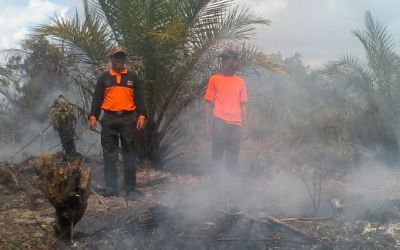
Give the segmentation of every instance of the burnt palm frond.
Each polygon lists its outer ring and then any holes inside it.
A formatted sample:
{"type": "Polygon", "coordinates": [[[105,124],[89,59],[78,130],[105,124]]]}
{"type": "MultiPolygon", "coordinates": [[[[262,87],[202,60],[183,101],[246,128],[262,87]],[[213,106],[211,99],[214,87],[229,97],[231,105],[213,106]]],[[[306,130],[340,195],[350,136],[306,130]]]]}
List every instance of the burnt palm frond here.
{"type": "Polygon", "coordinates": [[[63,130],[72,130],[73,134],[75,129],[77,118],[75,114],[73,105],[66,100],[61,94],[53,103],[51,112],[51,124],[53,125],[54,129],[58,131],[63,130]]]}

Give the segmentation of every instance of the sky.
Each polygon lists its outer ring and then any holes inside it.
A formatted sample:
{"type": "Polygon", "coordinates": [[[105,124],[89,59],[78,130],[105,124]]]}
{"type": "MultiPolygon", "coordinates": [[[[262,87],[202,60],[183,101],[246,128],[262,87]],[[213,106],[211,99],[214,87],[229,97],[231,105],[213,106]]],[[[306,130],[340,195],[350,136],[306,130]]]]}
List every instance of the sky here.
{"type": "Polygon", "coordinates": [[[76,7],[80,7],[81,0],[0,0],[0,49],[18,48],[18,42],[31,32],[33,27],[39,24],[48,23],[56,14],[60,16],[67,16],[73,14],[76,7]]]}
{"type": "MultiPolygon", "coordinates": [[[[365,11],[370,11],[375,19],[385,25],[392,34],[396,44],[400,46],[400,16],[398,12],[400,5],[400,0],[237,0],[248,5],[251,10],[262,16],[271,20],[271,25],[258,29],[256,44],[268,53],[280,53],[285,57],[289,57],[297,53],[301,54],[303,62],[317,68],[330,60],[340,59],[346,52],[362,56],[362,46],[352,34],[351,30],[363,28],[365,11]]],[[[18,42],[28,34],[35,25],[49,22],[50,18],[56,15],[67,16],[73,14],[76,8],[81,8],[81,0],[0,0],[0,49],[5,49],[18,47],[18,42]]]]}

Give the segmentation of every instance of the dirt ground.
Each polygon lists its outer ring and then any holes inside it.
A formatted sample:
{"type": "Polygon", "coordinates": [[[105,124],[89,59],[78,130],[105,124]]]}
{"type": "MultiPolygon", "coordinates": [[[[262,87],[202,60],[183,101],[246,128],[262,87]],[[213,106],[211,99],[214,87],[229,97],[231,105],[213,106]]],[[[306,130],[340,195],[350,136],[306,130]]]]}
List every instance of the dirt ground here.
{"type": "MultiPolygon", "coordinates": [[[[158,171],[143,165],[138,169],[138,189],[141,195],[135,200],[126,200],[122,197],[103,197],[97,192],[102,186],[102,165],[95,161],[86,162],[92,169],[92,193],[89,198],[85,217],[75,226],[73,242],[64,242],[54,237],[54,209],[43,197],[38,179],[31,168],[31,162],[27,161],[15,166],[0,164],[1,177],[0,182],[0,249],[68,249],[72,246],[76,249],[400,249],[400,199],[388,199],[383,206],[367,210],[360,216],[352,218],[330,212],[317,213],[314,218],[302,211],[296,214],[283,212],[282,207],[269,206],[259,200],[265,198],[272,202],[275,196],[263,196],[264,184],[265,180],[253,176],[241,177],[235,181],[246,184],[240,187],[243,204],[238,205],[236,200],[230,197],[232,190],[225,193],[220,191],[227,187],[211,185],[220,178],[206,175],[198,176],[158,171]]],[[[345,189],[345,184],[333,180],[325,184],[324,193],[330,187],[345,189]]],[[[320,210],[327,210],[322,204],[320,210]]],[[[289,202],[283,206],[292,206],[289,202]]],[[[311,210],[309,206],[305,211],[311,210]]]]}
{"type": "MultiPolygon", "coordinates": [[[[57,247],[59,243],[57,239],[54,235],[53,227],[55,222],[54,215],[55,210],[44,197],[41,191],[40,182],[33,170],[32,163],[35,159],[31,158],[23,163],[16,165],[0,164],[0,249],[49,249],[57,247]]],[[[121,197],[104,197],[95,191],[101,189],[102,168],[100,164],[91,163],[92,175],[92,183],[93,192],[89,198],[88,205],[85,216],[89,218],[96,217],[107,217],[107,214],[112,213],[121,209],[140,207],[144,201],[128,201],[121,197]]],[[[158,192],[154,190],[154,186],[166,183],[180,183],[185,184],[199,181],[200,177],[175,175],[165,172],[156,171],[149,168],[140,168],[137,173],[139,189],[145,190],[147,196],[158,192]]]]}

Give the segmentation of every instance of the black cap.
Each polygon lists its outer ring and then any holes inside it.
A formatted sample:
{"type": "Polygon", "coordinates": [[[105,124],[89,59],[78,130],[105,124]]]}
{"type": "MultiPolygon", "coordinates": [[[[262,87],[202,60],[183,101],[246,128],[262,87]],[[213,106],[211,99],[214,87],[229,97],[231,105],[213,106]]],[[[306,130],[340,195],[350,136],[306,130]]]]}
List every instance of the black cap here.
{"type": "Polygon", "coordinates": [[[237,52],[231,49],[225,49],[219,56],[219,57],[229,59],[227,58],[239,59],[239,56],[237,52]]]}
{"type": "Polygon", "coordinates": [[[111,51],[111,56],[113,56],[117,54],[122,54],[126,56],[127,54],[125,48],[121,46],[116,46],[112,48],[111,51]]]}

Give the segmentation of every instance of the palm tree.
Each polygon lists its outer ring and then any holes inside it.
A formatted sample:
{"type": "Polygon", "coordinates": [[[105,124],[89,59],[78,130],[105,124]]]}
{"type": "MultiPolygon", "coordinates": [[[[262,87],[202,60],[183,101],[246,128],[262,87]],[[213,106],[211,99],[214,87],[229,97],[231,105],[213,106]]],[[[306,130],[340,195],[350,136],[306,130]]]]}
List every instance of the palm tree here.
{"type": "Polygon", "coordinates": [[[7,69],[3,67],[0,67],[0,87],[5,87],[9,85],[9,80],[11,77],[11,72],[7,69]]]}
{"type": "Polygon", "coordinates": [[[365,30],[356,30],[352,31],[362,44],[366,53],[366,60],[364,64],[357,56],[347,55],[340,61],[330,63],[324,71],[339,81],[340,85],[338,86],[343,94],[343,103],[347,111],[353,119],[352,124],[354,132],[358,139],[366,146],[376,148],[380,156],[391,162],[397,159],[400,134],[399,128],[400,114],[400,61],[390,34],[385,27],[380,24],[373,19],[371,14],[368,11],[365,16],[365,30]]]}
{"type": "Polygon", "coordinates": [[[176,121],[183,109],[189,105],[204,92],[207,81],[207,77],[218,69],[217,53],[225,46],[232,46],[241,51],[243,71],[249,67],[261,67],[273,70],[280,70],[279,66],[275,65],[266,55],[246,43],[254,37],[256,25],[269,25],[269,20],[252,14],[247,8],[235,3],[235,0],[83,0],[84,16],[75,15],[73,19],[54,17],[52,24],[37,26],[35,36],[49,37],[58,41],[65,51],[76,58],[78,67],[70,73],[79,88],[85,108],[87,108],[99,70],[105,67],[111,47],[116,44],[125,46],[130,56],[130,65],[145,82],[148,123],[144,132],[139,135],[139,156],[158,163],[170,157],[182,133],[176,121]]]}
{"type": "Polygon", "coordinates": [[[11,95],[7,90],[7,89],[13,80],[14,76],[12,71],[4,67],[0,67],[0,94],[4,97],[10,102],[14,102],[14,100],[11,96],[11,95]]]}

